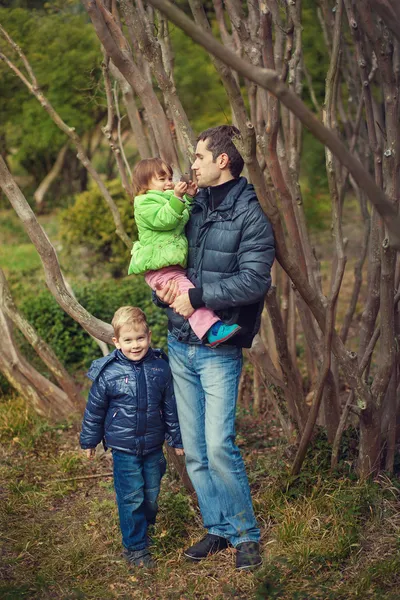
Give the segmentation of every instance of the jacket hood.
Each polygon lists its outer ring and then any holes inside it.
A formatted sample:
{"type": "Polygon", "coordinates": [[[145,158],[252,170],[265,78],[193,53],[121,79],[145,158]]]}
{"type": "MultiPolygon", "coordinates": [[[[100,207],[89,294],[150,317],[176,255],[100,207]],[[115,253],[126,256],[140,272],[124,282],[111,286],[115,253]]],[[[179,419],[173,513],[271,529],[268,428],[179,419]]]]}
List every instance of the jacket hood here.
{"type": "MultiPolygon", "coordinates": [[[[234,218],[243,211],[247,209],[250,200],[257,199],[253,185],[248,183],[247,179],[244,177],[240,177],[237,183],[228,193],[224,199],[214,212],[219,212],[230,213],[223,216],[225,217],[234,218]]],[[[201,188],[195,198],[195,206],[198,205],[203,208],[209,205],[210,187],[206,188],[201,188]]]]}
{"type": "MultiPolygon", "coordinates": [[[[106,356],[96,360],[92,362],[91,366],[87,373],[87,377],[93,381],[98,378],[98,377],[106,366],[112,361],[117,360],[129,363],[133,362],[126,358],[120,349],[116,349],[106,356]]],[[[168,357],[162,349],[157,349],[149,348],[149,349],[145,356],[139,361],[135,361],[136,366],[146,361],[157,358],[161,358],[168,362],[168,357]]]]}

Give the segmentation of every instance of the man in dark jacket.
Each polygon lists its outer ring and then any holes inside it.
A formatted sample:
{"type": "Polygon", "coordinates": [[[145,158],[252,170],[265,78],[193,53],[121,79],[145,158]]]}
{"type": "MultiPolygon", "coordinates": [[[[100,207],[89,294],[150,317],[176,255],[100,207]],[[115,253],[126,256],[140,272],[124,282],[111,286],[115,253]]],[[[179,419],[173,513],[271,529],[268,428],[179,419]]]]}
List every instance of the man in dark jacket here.
{"type": "Polygon", "coordinates": [[[144,313],[137,307],[125,306],[117,310],[112,321],[116,350],[92,363],[88,376],[93,382],[90,390],[81,430],[80,441],[82,449],[86,450],[88,457],[94,456],[96,446],[103,440],[106,447],[112,448],[114,480],[125,557],[131,565],[152,567],[153,563],[149,552],[147,528],[156,521],[157,503],[161,479],[165,471],[166,463],[162,449],[165,438],[178,454],[183,454],[181,438],[172,383],[171,373],[166,355],[161,350],[154,350],[150,347],[151,335],[144,313]]]}
{"type": "Polygon", "coordinates": [[[188,473],[196,490],[207,536],[185,551],[185,556],[193,560],[200,560],[231,545],[237,549],[236,568],[251,569],[261,565],[259,546],[260,533],[255,519],[245,467],[235,440],[235,413],[238,387],[242,366],[242,347],[249,347],[259,328],[264,297],[270,286],[270,271],[274,258],[274,240],[271,226],[260,206],[253,188],[241,174],[244,162],[231,139],[240,134],[234,126],[221,126],[204,131],[198,138],[195,161],[192,167],[201,191],[196,196],[186,232],[189,247],[187,275],[196,287],[180,296],[172,283],[156,293],[158,298],[167,305],[169,321],[168,348],[188,473]],[[194,310],[204,306],[212,310],[226,323],[237,323],[243,328],[237,335],[215,349],[205,345],[195,336],[187,320],[194,310]]]}

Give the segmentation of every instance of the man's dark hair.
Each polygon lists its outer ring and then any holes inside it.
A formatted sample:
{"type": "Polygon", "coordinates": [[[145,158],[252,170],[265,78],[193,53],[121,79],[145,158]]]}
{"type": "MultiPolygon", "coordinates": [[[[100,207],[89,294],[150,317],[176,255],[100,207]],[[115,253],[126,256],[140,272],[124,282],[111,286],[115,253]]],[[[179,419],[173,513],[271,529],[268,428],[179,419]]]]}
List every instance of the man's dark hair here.
{"type": "Polygon", "coordinates": [[[223,153],[227,154],[229,158],[228,166],[233,177],[235,178],[239,177],[243,169],[244,163],[243,159],[232,141],[232,138],[237,137],[241,137],[238,129],[232,125],[223,125],[204,130],[199,136],[197,141],[206,141],[206,146],[208,150],[212,152],[213,160],[214,161],[223,153]]]}

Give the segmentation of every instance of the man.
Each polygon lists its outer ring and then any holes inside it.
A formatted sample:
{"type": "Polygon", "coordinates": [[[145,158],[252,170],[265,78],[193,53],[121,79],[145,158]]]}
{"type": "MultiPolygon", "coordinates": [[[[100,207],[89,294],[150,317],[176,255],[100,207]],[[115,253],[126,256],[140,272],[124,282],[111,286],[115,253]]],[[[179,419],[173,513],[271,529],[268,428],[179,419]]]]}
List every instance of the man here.
{"type": "Polygon", "coordinates": [[[274,240],[271,226],[259,204],[253,188],[241,174],[244,162],[231,139],[239,134],[236,127],[225,125],[205,130],[198,138],[195,161],[192,165],[200,190],[196,196],[186,232],[189,246],[187,276],[196,287],[177,297],[177,287],[172,283],[156,293],[160,301],[168,305],[168,348],[188,473],[196,491],[204,525],[208,532],[204,538],[184,552],[187,558],[198,561],[231,545],[237,549],[236,564],[237,569],[253,569],[261,564],[259,545],[260,534],[253,511],[249,486],[243,461],[235,441],[235,413],[239,381],[242,367],[242,347],[249,347],[259,328],[264,297],[270,285],[270,271],[274,258],[274,240]],[[242,329],[225,344],[211,349],[195,336],[187,320],[195,310],[204,306],[213,310],[226,324],[238,323],[242,329]]]}

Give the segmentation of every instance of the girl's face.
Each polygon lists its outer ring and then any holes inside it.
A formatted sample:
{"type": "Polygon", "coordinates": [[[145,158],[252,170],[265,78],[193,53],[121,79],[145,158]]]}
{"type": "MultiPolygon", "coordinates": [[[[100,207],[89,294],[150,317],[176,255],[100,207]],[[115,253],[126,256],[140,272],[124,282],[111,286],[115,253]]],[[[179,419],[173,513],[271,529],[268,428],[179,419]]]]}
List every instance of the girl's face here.
{"type": "Polygon", "coordinates": [[[173,189],[174,186],[172,180],[172,176],[167,171],[163,174],[155,174],[152,178],[149,183],[149,190],[164,191],[173,189]]]}

